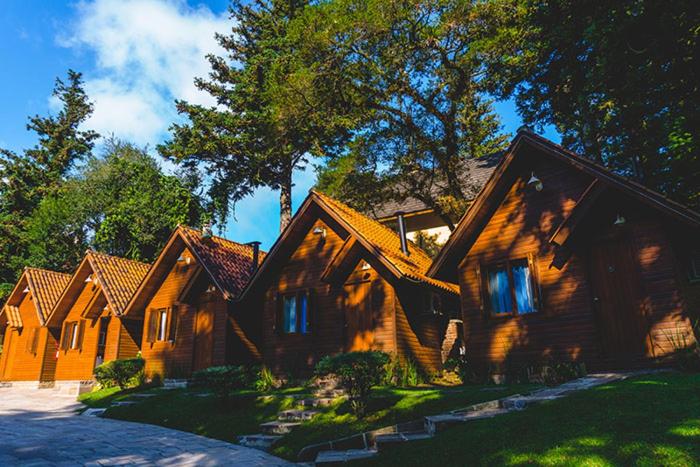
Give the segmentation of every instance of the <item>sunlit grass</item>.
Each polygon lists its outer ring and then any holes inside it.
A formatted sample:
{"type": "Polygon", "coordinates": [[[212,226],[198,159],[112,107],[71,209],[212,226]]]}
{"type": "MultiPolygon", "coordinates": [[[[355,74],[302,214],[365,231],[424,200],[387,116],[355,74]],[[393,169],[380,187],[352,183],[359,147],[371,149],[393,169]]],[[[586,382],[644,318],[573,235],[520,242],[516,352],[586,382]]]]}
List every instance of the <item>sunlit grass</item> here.
{"type": "Polygon", "coordinates": [[[573,394],[568,397],[491,419],[475,421],[452,429],[430,440],[406,444],[362,464],[411,466],[486,465],[536,465],[553,466],[584,465],[597,466],[620,465],[700,465],[700,375],[668,373],[652,375],[612,384],[573,394]]]}

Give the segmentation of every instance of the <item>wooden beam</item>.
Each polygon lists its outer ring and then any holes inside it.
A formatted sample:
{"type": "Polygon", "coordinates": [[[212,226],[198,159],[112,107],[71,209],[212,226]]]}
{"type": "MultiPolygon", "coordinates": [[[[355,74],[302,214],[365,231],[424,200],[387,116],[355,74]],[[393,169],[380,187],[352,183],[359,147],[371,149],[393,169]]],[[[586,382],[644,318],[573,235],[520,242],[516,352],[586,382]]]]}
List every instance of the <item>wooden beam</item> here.
{"type": "Polygon", "coordinates": [[[548,242],[561,247],[569,240],[576,229],[582,222],[585,217],[595,203],[606,190],[606,186],[596,178],[592,183],[588,186],[577,202],[569,214],[558,227],[548,242]]]}

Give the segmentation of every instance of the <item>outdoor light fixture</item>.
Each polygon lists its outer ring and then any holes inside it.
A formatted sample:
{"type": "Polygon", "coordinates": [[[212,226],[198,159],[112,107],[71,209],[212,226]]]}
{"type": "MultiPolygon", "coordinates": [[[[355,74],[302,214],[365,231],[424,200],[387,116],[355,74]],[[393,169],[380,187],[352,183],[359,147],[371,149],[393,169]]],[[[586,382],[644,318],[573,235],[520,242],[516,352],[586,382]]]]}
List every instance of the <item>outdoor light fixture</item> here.
{"type": "Polygon", "coordinates": [[[190,264],[191,258],[189,257],[180,256],[177,260],[177,262],[183,262],[187,264],[188,265],[190,264]]]}
{"type": "Polygon", "coordinates": [[[535,190],[539,192],[542,191],[543,187],[543,183],[542,182],[539,178],[535,176],[534,172],[532,172],[531,176],[527,183],[528,186],[532,186],[535,190]]]}
{"type": "Polygon", "coordinates": [[[93,276],[89,275],[88,276],[85,280],[86,283],[92,282],[92,277],[93,276]]]}
{"type": "Polygon", "coordinates": [[[614,222],[614,225],[619,226],[623,225],[626,223],[626,219],[618,213],[614,222]]]}
{"type": "Polygon", "coordinates": [[[316,235],[321,235],[322,238],[325,239],[327,234],[326,230],[325,228],[317,227],[315,229],[314,227],[313,234],[316,235]]]}
{"type": "Polygon", "coordinates": [[[23,293],[28,293],[30,291],[29,288],[30,287],[26,287],[23,291],[23,293]]]}

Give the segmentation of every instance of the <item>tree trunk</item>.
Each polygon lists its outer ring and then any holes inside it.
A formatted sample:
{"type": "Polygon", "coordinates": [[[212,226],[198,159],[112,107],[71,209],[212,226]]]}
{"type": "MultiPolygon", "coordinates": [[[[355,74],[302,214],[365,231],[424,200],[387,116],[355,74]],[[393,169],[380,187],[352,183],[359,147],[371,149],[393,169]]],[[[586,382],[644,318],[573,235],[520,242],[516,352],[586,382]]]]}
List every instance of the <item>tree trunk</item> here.
{"type": "Polygon", "coordinates": [[[292,213],[292,172],[291,168],[284,175],[280,187],[280,232],[283,232],[291,221],[292,213]]]}

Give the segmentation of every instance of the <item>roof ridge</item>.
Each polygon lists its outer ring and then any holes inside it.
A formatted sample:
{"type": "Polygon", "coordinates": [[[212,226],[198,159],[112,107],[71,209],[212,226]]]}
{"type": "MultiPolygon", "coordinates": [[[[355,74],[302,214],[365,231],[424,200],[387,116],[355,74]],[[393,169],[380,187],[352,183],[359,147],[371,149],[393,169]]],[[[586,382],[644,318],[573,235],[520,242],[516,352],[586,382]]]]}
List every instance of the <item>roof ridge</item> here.
{"type": "Polygon", "coordinates": [[[23,271],[39,271],[49,273],[56,275],[61,275],[70,277],[72,274],[52,270],[44,268],[35,267],[29,266],[25,266],[23,271]]]}
{"type": "MultiPolygon", "coordinates": [[[[252,248],[250,242],[244,243],[238,242],[222,236],[220,235],[216,235],[212,234],[210,238],[215,238],[235,245],[252,248]]],[[[195,228],[182,224],[178,224],[177,228],[179,228],[185,231],[193,231],[198,233],[203,234],[202,230],[195,228]]]]}
{"type": "Polygon", "coordinates": [[[109,254],[97,251],[92,249],[88,249],[86,254],[91,255],[95,255],[115,259],[122,261],[134,263],[140,265],[150,266],[150,263],[148,263],[141,261],[123,257],[109,254]]]}

